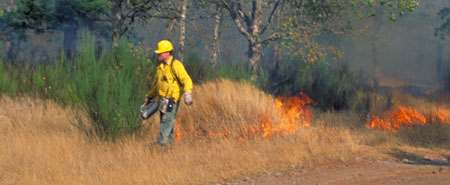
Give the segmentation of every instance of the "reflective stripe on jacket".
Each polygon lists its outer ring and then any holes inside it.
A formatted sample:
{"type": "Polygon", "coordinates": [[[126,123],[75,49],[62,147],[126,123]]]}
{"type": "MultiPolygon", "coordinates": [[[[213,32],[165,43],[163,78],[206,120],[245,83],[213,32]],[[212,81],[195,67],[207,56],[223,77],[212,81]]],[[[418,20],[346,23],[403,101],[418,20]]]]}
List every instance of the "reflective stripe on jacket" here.
{"type": "Polygon", "coordinates": [[[192,92],[193,85],[192,81],[190,77],[186,71],[182,63],[176,59],[173,59],[173,56],[171,56],[168,63],[161,62],[157,67],[156,73],[152,83],[151,90],[147,93],[146,97],[154,98],[157,96],[165,98],[169,98],[174,97],[177,103],[180,97],[183,92],[192,92]],[[181,84],[180,85],[174,75],[177,75],[176,76],[181,84]],[[175,74],[171,72],[173,71],[175,74]]]}

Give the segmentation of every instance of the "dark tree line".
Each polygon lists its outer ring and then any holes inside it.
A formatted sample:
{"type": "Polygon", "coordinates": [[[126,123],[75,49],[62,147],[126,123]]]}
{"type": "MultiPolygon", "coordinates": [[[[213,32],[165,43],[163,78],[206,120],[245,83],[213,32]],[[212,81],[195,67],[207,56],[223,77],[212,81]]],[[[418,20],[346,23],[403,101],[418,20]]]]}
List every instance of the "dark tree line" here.
{"type": "Polygon", "coordinates": [[[109,39],[112,47],[117,46],[117,40],[130,33],[137,22],[144,23],[154,20],[169,19],[168,34],[169,38],[173,28],[176,24],[180,30],[178,53],[179,57],[183,58],[186,29],[186,24],[195,17],[191,12],[207,11],[212,8],[218,13],[210,17],[216,21],[215,26],[210,27],[214,29],[213,56],[213,67],[217,62],[217,52],[219,48],[219,42],[220,22],[224,19],[230,19],[241,35],[247,40],[248,46],[246,54],[248,58],[248,67],[255,79],[257,75],[257,71],[264,56],[263,49],[272,43],[276,43],[277,63],[283,54],[294,55],[298,53],[314,60],[318,52],[310,50],[315,47],[314,40],[322,33],[334,33],[346,31],[349,22],[355,22],[365,20],[361,18],[375,16],[378,11],[385,11],[391,20],[395,20],[406,12],[415,10],[419,3],[415,0],[321,0],[191,0],[56,0],[18,0],[14,10],[5,11],[0,18],[0,27],[3,39],[15,40],[26,37],[26,30],[33,30],[38,33],[53,31],[60,31],[64,33],[64,51],[69,54],[74,51],[79,30],[85,28],[98,33],[109,39]],[[304,48],[308,49],[308,53],[304,52],[304,48]],[[297,33],[306,33],[301,36],[297,33]],[[191,8],[195,11],[187,11],[191,8]]]}

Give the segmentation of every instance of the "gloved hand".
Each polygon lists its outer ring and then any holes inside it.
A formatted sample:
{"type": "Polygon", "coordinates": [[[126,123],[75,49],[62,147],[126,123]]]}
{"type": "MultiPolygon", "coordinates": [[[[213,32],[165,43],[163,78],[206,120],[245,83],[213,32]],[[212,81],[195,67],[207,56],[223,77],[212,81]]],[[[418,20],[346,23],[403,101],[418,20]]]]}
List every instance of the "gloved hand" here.
{"type": "Polygon", "coordinates": [[[184,95],[185,104],[188,105],[192,105],[193,103],[193,101],[192,96],[190,92],[185,92],[184,95]]]}
{"type": "Polygon", "coordinates": [[[150,97],[146,97],[144,101],[143,106],[147,106],[149,103],[150,105],[151,99],[150,97]]]}
{"type": "Polygon", "coordinates": [[[150,103],[151,99],[152,98],[146,97],[143,104],[140,106],[140,109],[141,113],[144,112],[144,108],[150,103]]]}

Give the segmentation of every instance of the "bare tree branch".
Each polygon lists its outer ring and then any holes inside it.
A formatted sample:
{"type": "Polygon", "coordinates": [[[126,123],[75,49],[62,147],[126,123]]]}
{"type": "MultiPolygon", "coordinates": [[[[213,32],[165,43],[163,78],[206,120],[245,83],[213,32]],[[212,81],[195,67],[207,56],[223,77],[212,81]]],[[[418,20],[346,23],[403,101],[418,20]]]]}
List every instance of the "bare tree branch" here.
{"type": "Polygon", "coordinates": [[[261,31],[261,34],[264,34],[266,30],[271,23],[272,18],[274,14],[280,3],[280,1],[277,1],[274,6],[270,14],[267,22],[261,31]]]}
{"type": "Polygon", "coordinates": [[[277,33],[273,33],[270,37],[260,42],[261,43],[263,48],[265,48],[270,42],[275,41],[281,38],[281,36],[277,33]]]}
{"type": "Polygon", "coordinates": [[[247,16],[243,10],[242,11],[241,3],[238,3],[237,5],[238,11],[237,9],[237,13],[239,16],[240,17],[244,20],[247,25],[247,27],[250,27],[252,23],[251,22],[250,17],[249,19],[248,14],[247,16]]]}
{"type": "Polygon", "coordinates": [[[229,11],[230,15],[232,18],[234,22],[241,34],[245,36],[248,40],[254,41],[254,37],[245,29],[240,20],[238,16],[236,11],[225,1],[227,0],[221,0],[221,1],[224,5],[225,8],[229,11]]]}

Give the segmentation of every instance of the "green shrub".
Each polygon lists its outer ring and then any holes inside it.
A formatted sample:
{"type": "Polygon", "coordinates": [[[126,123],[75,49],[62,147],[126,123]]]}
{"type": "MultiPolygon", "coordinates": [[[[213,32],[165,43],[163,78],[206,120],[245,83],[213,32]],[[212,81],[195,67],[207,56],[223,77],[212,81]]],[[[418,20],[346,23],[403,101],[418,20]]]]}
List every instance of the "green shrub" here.
{"type": "Polygon", "coordinates": [[[0,66],[0,92],[13,96],[22,95],[33,96],[37,96],[44,99],[52,99],[63,104],[75,106],[86,110],[96,134],[104,138],[115,138],[118,136],[131,133],[140,127],[140,119],[138,109],[144,98],[146,91],[150,88],[148,85],[151,80],[151,74],[155,69],[154,64],[142,53],[136,53],[134,49],[126,41],[122,41],[119,47],[107,53],[95,53],[95,38],[85,34],[80,44],[80,51],[73,61],[68,60],[64,57],[60,57],[57,61],[52,64],[42,64],[37,66],[17,67],[9,66],[2,63],[0,66]]]}
{"type": "Polygon", "coordinates": [[[243,80],[250,81],[251,77],[251,73],[248,70],[246,63],[242,62],[225,62],[219,64],[216,69],[212,69],[215,71],[211,72],[211,79],[224,78],[235,80],[243,80]]]}
{"type": "Polygon", "coordinates": [[[93,121],[97,133],[105,137],[115,137],[122,134],[131,133],[139,127],[141,122],[139,117],[138,108],[143,99],[148,88],[150,72],[154,72],[154,64],[150,62],[147,58],[137,56],[127,42],[122,41],[118,47],[113,49],[110,53],[102,54],[97,58],[95,51],[94,40],[85,35],[80,53],[76,59],[76,63],[73,72],[68,94],[74,102],[78,102],[87,112],[89,116],[93,121]]]}
{"type": "Polygon", "coordinates": [[[199,56],[194,53],[189,53],[183,62],[189,75],[190,75],[194,83],[198,83],[215,79],[221,78],[225,78],[235,80],[250,80],[250,74],[248,71],[247,65],[243,62],[235,62],[231,61],[219,63],[215,68],[210,65],[210,61],[205,61],[201,60],[199,56]]]}
{"type": "Polygon", "coordinates": [[[201,60],[199,56],[194,53],[190,53],[186,56],[184,61],[182,61],[188,73],[192,79],[194,83],[198,83],[202,81],[205,81],[209,79],[212,72],[211,67],[207,62],[201,60]]]}
{"type": "Polygon", "coordinates": [[[353,98],[361,91],[365,88],[364,78],[362,76],[350,71],[349,66],[344,64],[333,66],[321,59],[312,63],[301,60],[286,61],[281,64],[278,69],[271,69],[266,76],[268,76],[266,82],[262,83],[262,87],[273,94],[278,95],[297,95],[301,92],[307,93],[321,108],[326,109],[336,109],[336,110],[353,108],[352,107],[353,98]]]}

